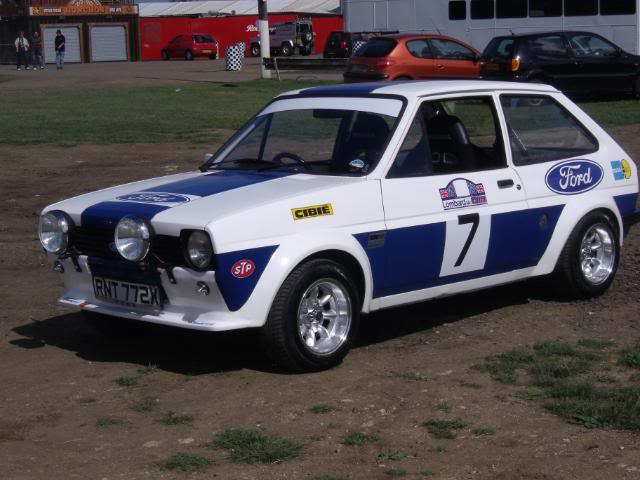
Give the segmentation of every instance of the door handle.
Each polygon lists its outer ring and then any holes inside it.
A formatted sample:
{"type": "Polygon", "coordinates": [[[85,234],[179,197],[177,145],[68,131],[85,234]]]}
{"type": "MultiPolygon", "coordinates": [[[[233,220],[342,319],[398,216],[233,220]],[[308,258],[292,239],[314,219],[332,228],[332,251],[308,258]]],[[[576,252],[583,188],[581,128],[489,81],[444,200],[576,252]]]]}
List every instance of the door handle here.
{"type": "Polygon", "coordinates": [[[438,69],[443,69],[445,68],[444,65],[440,65],[442,64],[438,65],[437,66],[438,69]]]}
{"type": "Polygon", "coordinates": [[[511,179],[502,179],[504,180],[499,180],[498,179],[497,184],[500,189],[510,188],[514,186],[514,181],[511,179]]]}

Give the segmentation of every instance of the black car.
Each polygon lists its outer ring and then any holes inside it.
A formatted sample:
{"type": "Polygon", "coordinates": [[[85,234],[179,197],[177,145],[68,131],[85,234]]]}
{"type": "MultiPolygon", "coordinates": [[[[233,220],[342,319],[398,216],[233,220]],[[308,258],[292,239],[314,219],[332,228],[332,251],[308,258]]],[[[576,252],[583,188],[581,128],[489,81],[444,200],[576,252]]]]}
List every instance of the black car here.
{"type": "Polygon", "coordinates": [[[324,47],[323,54],[323,58],[350,58],[354,51],[354,43],[357,47],[367,41],[370,35],[363,33],[339,31],[333,31],[328,36],[324,47]]]}
{"type": "Polygon", "coordinates": [[[640,98],[640,57],[629,53],[599,35],[588,32],[568,32],[567,31],[496,37],[490,42],[482,54],[481,63],[481,78],[493,80],[509,80],[548,83],[563,91],[570,93],[585,93],[597,91],[618,92],[631,90],[635,98],[640,98]]]}

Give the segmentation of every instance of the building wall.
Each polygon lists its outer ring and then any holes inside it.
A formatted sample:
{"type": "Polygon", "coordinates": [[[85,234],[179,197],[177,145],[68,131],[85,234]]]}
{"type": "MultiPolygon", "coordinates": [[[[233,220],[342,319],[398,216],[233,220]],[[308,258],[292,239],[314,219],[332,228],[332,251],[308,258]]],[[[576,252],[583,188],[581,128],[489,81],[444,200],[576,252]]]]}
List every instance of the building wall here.
{"type": "MultiPolygon", "coordinates": [[[[252,38],[257,37],[256,24],[258,17],[254,15],[241,16],[193,18],[189,17],[148,17],[139,19],[141,60],[161,60],[161,50],[166,47],[169,41],[179,35],[191,33],[206,33],[211,35],[219,42],[221,55],[224,55],[225,46],[242,41],[247,44],[247,55],[249,54],[250,42],[252,38]]],[[[343,29],[343,20],[341,16],[311,16],[316,34],[314,47],[316,53],[321,53],[326,39],[331,31],[343,29]]],[[[273,23],[292,20],[301,15],[287,14],[269,15],[269,21],[273,23]]]]}
{"type": "Polygon", "coordinates": [[[381,30],[407,32],[441,33],[456,37],[472,45],[481,51],[494,36],[515,33],[523,33],[554,30],[585,30],[598,33],[613,41],[628,51],[640,54],[640,0],[638,0],[637,15],[615,16],[545,17],[534,17],[506,19],[470,20],[469,15],[469,5],[467,5],[467,20],[449,21],[449,0],[343,0],[343,11],[346,31],[368,31],[381,30]]]}

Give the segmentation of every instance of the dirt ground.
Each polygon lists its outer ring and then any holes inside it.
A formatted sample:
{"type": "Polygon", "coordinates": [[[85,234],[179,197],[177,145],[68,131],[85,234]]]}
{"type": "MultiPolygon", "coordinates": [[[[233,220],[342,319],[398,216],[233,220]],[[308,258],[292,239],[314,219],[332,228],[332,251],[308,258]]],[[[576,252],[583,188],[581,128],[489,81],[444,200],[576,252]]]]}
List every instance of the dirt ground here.
{"type": "MultiPolygon", "coordinates": [[[[381,312],[364,317],[357,345],[340,367],[323,373],[299,375],[282,373],[263,358],[253,332],[214,334],[174,330],[150,326],[142,338],[111,342],[84,323],[80,314],[54,304],[61,290],[58,277],[45,265],[36,234],[37,215],[43,206],[71,195],[137,179],[195,168],[211,145],[51,146],[18,147],[0,146],[0,184],[4,205],[0,218],[0,470],[0,479],[133,479],[154,478],[291,479],[333,478],[384,479],[403,468],[407,478],[425,478],[429,469],[437,479],[640,479],[640,436],[636,433],[586,428],[566,423],[533,402],[511,396],[515,388],[493,382],[486,374],[470,368],[487,356],[538,340],[561,338],[572,341],[587,337],[610,339],[623,346],[639,337],[640,227],[627,238],[617,279],[607,295],[593,301],[562,303],[528,283],[381,312]],[[201,445],[229,428],[256,429],[306,443],[301,457],[270,465],[234,464],[224,451],[209,451],[201,445]],[[161,470],[157,463],[178,452],[200,454],[216,462],[206,472],[189,474],[161,470]],[[435,440],[420,423],[431,418],[460,418],[469,425],[455,440],[435,440]],[[356,430],[379,437],[363,446],[344,446],[341,437],[356,430]],[[192,424],[167,426],[157,420],[169,411],[193,416],[192,424]],[[310,406],[321,403],[333,404],[338,410],[321,414],[311,413],[310,406]],[[406,452],[405,459],[388,461],[376,457],[383,451],[406,452]],[[495,428],[495,435],[475,436],[470,429],[481,426],[495,428]],[[131,406],[151,398],[151,412],[137,412],[131,406]],[[137,384],[123,387],[114,380],[127,376],[136,378],[137,384]],[[451,407],[448,414],[435,408],[442,401],[451,407]],[[105,425],[105,416],[117,420],[115,425],[105,425]]],[[[640,158],[640,126],[612,129],[633,157],[640,158]]]]}

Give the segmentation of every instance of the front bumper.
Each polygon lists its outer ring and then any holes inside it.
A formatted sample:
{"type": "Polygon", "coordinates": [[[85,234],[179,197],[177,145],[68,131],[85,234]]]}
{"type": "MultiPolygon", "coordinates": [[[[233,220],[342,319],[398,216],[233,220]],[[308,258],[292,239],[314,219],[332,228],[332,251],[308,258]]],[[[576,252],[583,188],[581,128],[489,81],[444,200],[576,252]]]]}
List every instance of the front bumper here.
{"type": "Polygon", "coordinates": [[[162,288],[167,296],[162,310],[154,310],[120,305],[96,298],[93,289],[93,279],[90,264],[86,256],[77,256],[77,268],[71,258],[62,260],[53,255],[49,255],[50,263],[59,262],[63,268],[64,293],[58,301],[59,304],[93,312],[147,322],[190,329],[212,331],[223,331],[261,326],[254,320],[242,316],[242,311],[232,312],[228,309],[216,283],[215,271],[197,272],[186,268],[174,267],[171,274],[175,283],[170,278],[166,270],[158,268],[162,288]],[[204,296],[197,292],[197,282],[205,282],[209,288],[209,295],[204,296]]]}

